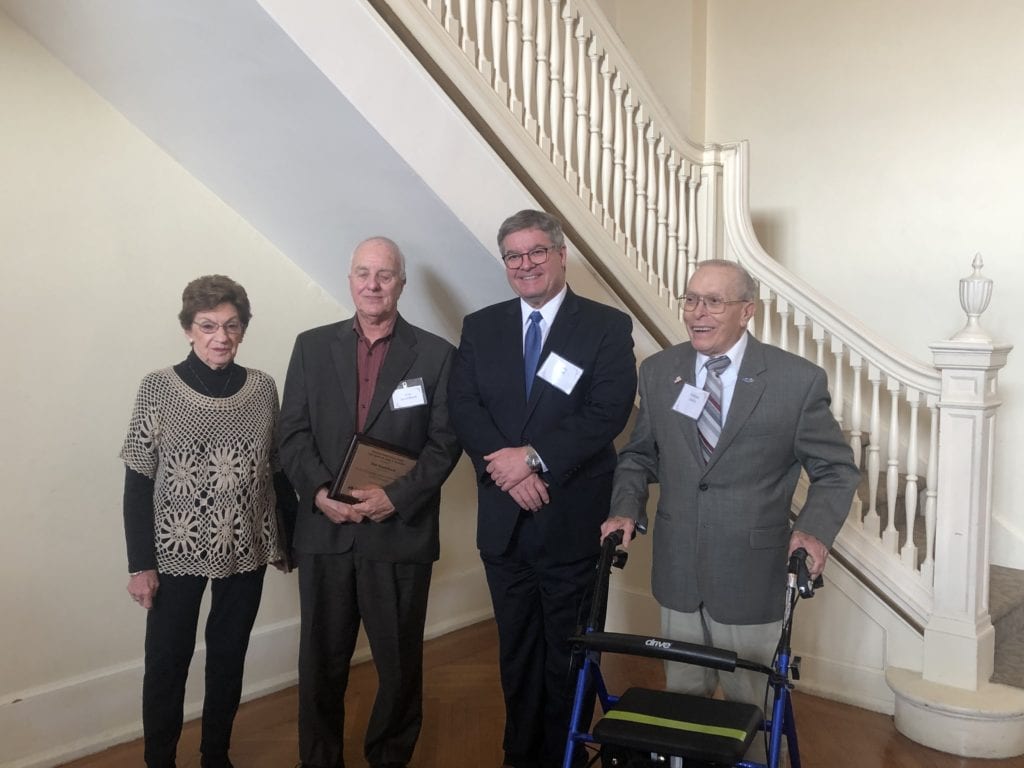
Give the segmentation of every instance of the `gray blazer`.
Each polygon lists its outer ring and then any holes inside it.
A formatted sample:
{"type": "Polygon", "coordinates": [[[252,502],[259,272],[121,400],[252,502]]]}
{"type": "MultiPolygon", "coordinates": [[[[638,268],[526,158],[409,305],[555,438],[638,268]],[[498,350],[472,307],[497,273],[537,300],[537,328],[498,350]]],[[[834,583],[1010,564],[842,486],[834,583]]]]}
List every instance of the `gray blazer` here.
{"type": "Polygon", "coordinates": [[[384,488],[397,513],[380,523],[334,523],[315,508],[314,497],[320,487],[331,483],[343,461],[355,429],[357,404],[356,339],[352,319],[310,330],[298,335],[288,369],[279,421],[279,450],[282,463],[300,498],[293,548],[300,553],[342,553],[354,548],[370,560],[430,563],[439,557],[439,508],[441,487],[462,452],[448,419],[447,382],[455,348],[442,338],[412,326],[399,315],[394,328],[392,341],[380,372],[364,429],[366,435],[404,448],[420,456],[412,471],[384,488]],[[393,410],[389,398],[401,382],[422,378],[426,393],[427,405],[393,410]]]}
{"type": "Polygon", "coordinates": [[[661,605],[683,612],[693,612],[702,604],[716,621],[732,624],[766,623],[782,618],[791,502],[802,467],[811,479],[807,500],[794,525],[829,546],[845,521],[859,477],[852,453],[831,412],[825,371],[804,359],[749,337],[728,414],[717,446],[707,466],[701,460],[696,421],[671,409],[685,383],[694,384],[696,353],[689,342],[651,356],[640,366],[640,404],[634,432],[620,455],[615,475],[611,514],[630,517],[645,525],[649,483],[660,483],[660,496],[653,530],[652,592],[661,605]]]}

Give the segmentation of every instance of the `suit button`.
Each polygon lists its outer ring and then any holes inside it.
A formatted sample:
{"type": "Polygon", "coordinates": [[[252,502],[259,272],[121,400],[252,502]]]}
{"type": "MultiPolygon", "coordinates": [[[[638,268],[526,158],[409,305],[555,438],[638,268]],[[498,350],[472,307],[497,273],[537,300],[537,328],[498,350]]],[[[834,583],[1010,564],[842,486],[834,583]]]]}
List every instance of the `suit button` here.
{"type": "Polygon", "coordinates": [[[699,490],[704,491],[708,490],[708,484],[704,482],[703,482],[699,484],[699,490]]]}

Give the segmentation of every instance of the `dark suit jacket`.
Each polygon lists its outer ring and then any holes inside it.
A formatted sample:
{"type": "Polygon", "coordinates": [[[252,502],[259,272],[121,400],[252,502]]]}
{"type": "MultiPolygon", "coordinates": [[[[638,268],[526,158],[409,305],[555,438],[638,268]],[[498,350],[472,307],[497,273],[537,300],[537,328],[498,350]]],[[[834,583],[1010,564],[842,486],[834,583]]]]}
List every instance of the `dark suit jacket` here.
{"type": "Polygon", "coordinates": [[[381,523],[335,524],[315,508],[314,499],[319,488],[332,482],[342,463],[355,430],[357,405],[356,336],[353,319],[303,332],[296,340],[287,375],[279,421],[280,453],[283,466],[301,498],[293,546],[300,553],[342,553],[354,548],[369,558],[393,562],[432,562],[439,557],[439,506],[441,486],[462,453],[448,419],[447,385],[454,349],[446,340],[411,325],[398,316],[389,350],[381,369],[364,431],[369,436],[400,446],[420,456],[412,471],[384,488],[397,513],[381,523]],[[389,398],[401,381],[422,378],[428,404],[394,411],[389,398]]]}
{"type": "Polygon", "coordinates": [[[660,604],[681,612],[694,612],[702,602],[714,620],[731,624],[765,623],[782,617],[792,498],[802,467],[811,481],[807,498],[794,527],[830,545],[846,518],[859,477],[852,453],[832,415],[825,371],[801,358],[750,337],[740,368],[731,404],[718,444],[707,466],[701,458],[696,421],[671,409],[685,383],[694,384],[696,353],[690,343],[675,346],[645,360],[640,369],[640,409],[630,441],[621,453],[615,476],[612,513],[646,522],[647,483],[660,482],[660,494],[653,535],[653,593],[660,604]]]}
{"type": "Polygon", "coordinates": [[[615,454],[612,441],[623,429],[633,405],[636,383],[635,359],[632,351],[631,320],[622,312],[575,295],[569,290],[553,323],[541,353],[541,365],[552,351],[584,370],[570,395],[536,377],[528,403],[525,396],[522,319],[519,298],[494,305],[466,317],[449,387],[452,423],[476,470],[479,490],[477,544],[483,554],[498,555],[506,551],[520,511],[513,499],[490,481],[483,456],[501,448],[529,444],[537,450],[549,470],[542,476],[549,484],[550,503],[535,515],[553,562],[569,562],[593,554],[599,550],[599,526],[607,514],[615,454]]]}

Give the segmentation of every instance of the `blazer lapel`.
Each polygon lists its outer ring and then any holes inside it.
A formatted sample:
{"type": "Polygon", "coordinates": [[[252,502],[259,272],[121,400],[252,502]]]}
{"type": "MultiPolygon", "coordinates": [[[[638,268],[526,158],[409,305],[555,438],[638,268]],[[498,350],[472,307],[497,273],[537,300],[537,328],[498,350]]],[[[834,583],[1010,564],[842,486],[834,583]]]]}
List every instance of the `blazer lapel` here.
{"type": "MultiPolygon", "coordinates": [[[[571,289],[567,289],[566,295],[552,325],[542,349],[538,365],[538,370],[553,349],[566,350],[570,348],[569,341],[574,333],[579,321],[578,313],[579,305],[577,298],[571,289]]],[[[529,419],[537,405],[551,385],[539,377],[535,377],[527,407],[526,418],[529,419]]],[[[524,396],[525,394],[525,363],[523,363],[521,375],[524,379],[524,396]]]]}
{"type": "Polygon", "coordinates": [[[353,329],[353,318],[339,324],[336,337],[330,342],[330,351],[333,364],[340,386],[344,403],[348,405],[348,414],[354,418],[356,414],[358,401],[356,359],[356,335],[353,329]]]}
{"type": "Polygon", "coordinates": [[[731,443],[750,416],[763,394],[765,386],[761,376],[765,369],[765,365],[762,345],[751,336],[748,339],[746,348],[738,375],[728,413],[717,445],[709,460],[706,470],[710,469],[731,443]]]}
{"type": "Polygon", "coordinates": [[[381,368],[367,415],[363,432],[368,432],[382,412],[397,387],[411,367],[417,356],[415,349],[416,339],[411,327],[398,315],[387,355],[381,368]]]}
{"type": "MultiPolygon", "coordinates": [[[[670,391],[673,399],[667,404],[670,411],[686,385],[695,386],[696,377],[695,372],[696,352],[690,344],[680,347],[676,347],[678,354],[673,362],[672,371],[679,380],[673,382],[673,386],[670,391]]],[[[699,442],[699,437],[696,425],[697,420],[681,414],[672,409],[672,417],[676,419],[683,436],[683,441],[694,456],[698,463],[703,463],[699,442]]]]}

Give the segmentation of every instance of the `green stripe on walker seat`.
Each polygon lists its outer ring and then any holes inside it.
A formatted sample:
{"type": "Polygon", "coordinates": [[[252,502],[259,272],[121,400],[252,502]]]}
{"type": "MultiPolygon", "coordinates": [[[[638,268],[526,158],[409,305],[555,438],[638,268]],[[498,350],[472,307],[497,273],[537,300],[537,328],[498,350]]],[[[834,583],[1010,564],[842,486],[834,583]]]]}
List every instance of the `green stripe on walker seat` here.
{"type": "Polygon", "coordinates": [[[743,742],[746,738],[746,732],[739,729],[675,720],[632,712],[627,712],[613,709],[603,716],[608,719],[613,719],[666,728],[734,739],[743,742]]]}

